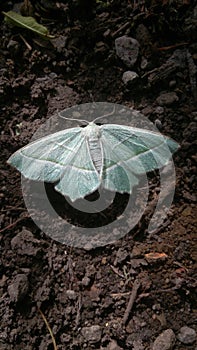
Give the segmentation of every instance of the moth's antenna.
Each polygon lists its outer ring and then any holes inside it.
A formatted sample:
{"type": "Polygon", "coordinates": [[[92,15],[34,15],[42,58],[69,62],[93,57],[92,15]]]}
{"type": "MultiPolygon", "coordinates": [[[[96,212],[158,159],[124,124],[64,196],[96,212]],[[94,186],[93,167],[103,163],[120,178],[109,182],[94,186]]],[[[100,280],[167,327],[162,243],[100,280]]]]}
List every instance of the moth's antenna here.
{"type": "Polygon", "coordinates": [[[112,111],[112,112],[109,113],[105,115],[97,117],[97,118],[93,120],[93,123],[98,120],[102,118],[110,116],[114,114],[115,110],[115,104],[112,111]]]}
{"type": "Polygon", "coordinates": [[[60,114],[60,112],[57,112],[59,117],[65,119],[66,120],[77,121],[82,123],[86,122],[85,123],[89,124],[90,123],[86,120],[74,118],[65,117],[60,114]]]}

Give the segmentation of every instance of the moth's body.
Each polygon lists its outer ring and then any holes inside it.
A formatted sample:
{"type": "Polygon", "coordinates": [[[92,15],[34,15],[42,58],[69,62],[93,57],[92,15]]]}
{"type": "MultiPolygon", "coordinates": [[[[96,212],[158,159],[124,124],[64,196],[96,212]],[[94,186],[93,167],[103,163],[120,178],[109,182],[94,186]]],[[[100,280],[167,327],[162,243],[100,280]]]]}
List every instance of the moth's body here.
{"type": "Polygon", "coordinates": [[[139,181],[139,175],[161,167],[168,163],[171,156],[171,152],[175,152],[179,145],[174,141],[157,133],[147,130],[120,125],[112,124],[98,125],[91,121],[85,128],[78,127],[64,130],[44,137],[29,144],[16,152],[9,158],[8,163],[14,166],[28,179],[56,183],[55,189],[62,194],[69,197],[73,201],[80,198],[83,198],[96,190],[101,186],[105,189],[121,193],[132,193],[132,189],[139,181]]]}
{"type": "Polygon", "coordinates": [[[82,133],[86,139],[92,160],[95,167],[99,174],[99,177],[102,178],[103,158],[103,152],[101,140],[100,141],[101,135],[101,127],[93,122],[90,122],[85,128],[84,126],[82,133]]]}

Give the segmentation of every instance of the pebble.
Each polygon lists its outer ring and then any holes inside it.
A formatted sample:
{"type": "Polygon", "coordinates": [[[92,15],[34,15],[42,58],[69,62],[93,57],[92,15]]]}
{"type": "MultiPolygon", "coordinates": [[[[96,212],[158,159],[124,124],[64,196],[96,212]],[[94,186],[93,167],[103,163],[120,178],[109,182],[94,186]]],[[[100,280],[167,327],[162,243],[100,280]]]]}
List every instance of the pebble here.
{"type": "Polygon", "coordinates": [[[157,105],[164,106],[169,106],[173,104],[179,100],[179,99],[176,93],[174,92],[169,92],[165,93],[161,93],[159,97],[157,97],[156,102],[159,104],[157,105]]]}
{"type": "Polygon", "coordinates": [[[163,126],[160,120],[158,119],[156,119],[154,123],[157,129],[160,131],[163,129],[163,126]]]}
{"type": "Polygon", "coordinates": [[[16,41],[11,39],[8,43],[7,48],[10,52],[12,55],[16,55],[19,51],[19,43],[16,41]]]}
{"type": "Polygon", "coordinates": [[[123,348],[119,347],[119,346],[116,341],[117,340],[111,340],[107,347],[103,349],[104,350],[104,349],[107,350],[123,350],[123,348]]]}
{"type": "Polygon", "coordinates": [[[71,300],[75,300],[77,297],[77,295],[75,291],[73,290],[67,290],[66,293],[67,297],[71,300]]]}
{"type": "Polygon", "coordinates": [[[145,349],[143,345],[141,340],[134,340],[133,343],[133,350],[144,350],[145,349]]]}
{"type": "Polygon", "coordinates": [[[139,42],[135,39],[127,36],[123,36],[116,39],[115,42],[116,55],[122,60],[127,67],[133,67],[136,62],[138,58],[139,52],[139,42]]]}
{"type": "Polygon", "coordinates": [[[84,276],[82,280],[82,285],[84,286],[88,286],[89,285],[91,280],[90,279],[89,277],[85,276],[84,276]]]}
{"type": "Polygon", "coordinates": [[[134,82],[139,78],[139,76],[136,72],[132,71],[127,71],[123,73],[122,80],[125,85],[130,85],[134,82]]]}
{"type": "Polygon", "coordinates": [[[162,115],[164,112],[164,108],[160,106],[159,106],[155,108],[155,114],[160,115],[162,115]]]}
{"type": "Polygon", "coordinates": [[[172,329],[168,329],[164,331],[155,339],[155,340],[153,344],[153,350],[169,350],[173,349],[173,348],[175,341],[175,335],[172,329]]]}
{"type": "Polygon", "coordinates": [[[191,345],[189,344],[193,344],[196,339],[196,333],[194,329],[187,326],[182,326],[177,336],[178,339],[181,343],[191,345]]]}
{"type": "Polygon", "coordinates": [[[61,35],[59,36],[58,37],[51,40],[51,41],[53,45],[59,53],[63,51],[63,50],[66,46],[67,38],[66,36],[61,35]]]}
{"type": "Polygon", "coordinates": [[[148,66],[148,60],[144,57],[142,57],[141,64],[141,66],[140,66],[142,70],[145,70],[148,66]]]}
{"type": "Polygon", "coordinates": [[[11,241],[11,246],[12,250],[16,250],[17,254],[23,255],[34,256],[41,250],[40,245],[39,247],[40,243],[39,240],[35,239],[32,233],[29,231],[25,229],[24,229],[16,235],[11,241]]]}
{"type": "Polygon", "coordinates": [[[169,83],[169,87],[172,88],[176,86],[176,80],[171,80],[169,83]]]}
{"type": "Polygon", "coordinates": [[[101,339],[101,327],[98,325],[94,325],[87,327],[83,327],[81,331],[83,336],[85,339],[87,341],[91,343],[96,343],[100,341],[101,339]]]}
{"type": "Polygon", "coordinates": [[[8,293],[10,297],[11,301],[16,302],[22,300],[27,293],[28,291],[29,285],[27,276],[24,274],[17,274],[14,278],[12,282],[8,287],[8,293]]]}
{"type": "Polygon", "coordinates": [[[111,31],[109,28],[103,33],[103,37],[105,38],[110,37],[111,31]]]}
{"type": "Polygon", "coordinates": [[[141,266],[147,266],[148,264],[146,260],[141,258],[133,258],[135,259],[131,259],[131,267],[134,269],[139,268],[141,266]]]}

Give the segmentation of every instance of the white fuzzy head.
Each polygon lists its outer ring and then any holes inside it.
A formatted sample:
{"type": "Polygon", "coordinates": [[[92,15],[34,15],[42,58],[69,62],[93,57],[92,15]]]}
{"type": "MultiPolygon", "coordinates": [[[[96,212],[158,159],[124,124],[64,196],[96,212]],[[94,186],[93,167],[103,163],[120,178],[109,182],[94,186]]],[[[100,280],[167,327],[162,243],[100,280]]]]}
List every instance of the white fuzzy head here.
{"type": "Polygon", "coordinates": [[[99,138],[101,133],[100,126],[94,123],[95,122],[90,122],[87,126],[83,128],[82,132],[85,137],[90,138],[99,138]]]}

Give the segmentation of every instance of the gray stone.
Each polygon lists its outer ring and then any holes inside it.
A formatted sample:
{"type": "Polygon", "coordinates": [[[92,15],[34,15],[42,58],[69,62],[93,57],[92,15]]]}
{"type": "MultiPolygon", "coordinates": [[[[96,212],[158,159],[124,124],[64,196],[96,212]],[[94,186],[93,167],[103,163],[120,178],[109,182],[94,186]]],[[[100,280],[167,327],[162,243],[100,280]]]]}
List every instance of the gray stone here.
{"type": "Polygon", "coordinates": [[[179,100],[179,99],[175,92],[169,92],[167,93],[161,93],[159,97],[156,100],[156,102],[159,104],[157,105],[164,106],[169,106],[173,104],[179,100]]]}
{"type": "Polygon", "coordinates": [[[15,276],[12,282],[8,287],[8,293],[10,297],[11,301],[16,302],[20,301],[24,298],[28,291],[29,284],[28,283],[28,279],[26,275],[24,274],[19,274],[15,276]]]}
{"type": "Polygon", "coordinates": [[[182,326],[177,336],[178,340],[184,344],[189,344],[187,345],[194,343],[194,342],[196,339],[196,333],[194,329],[187,326],[182,326]]]}
{"type": "Polygon", "coordinates": [[[152,350],[172,350],[174,345],[175,341],[176,338],[174,333],[172,329],[168,329],[164,331],[155,339],[152,350]]]}
{"type": "Polygon", "coordinates": [[[139,44],[137,40],[133,38],[125,36],[124,36],[117,38],[115,41],[115,47],[117,56],[125,63],[125,65],[129,67],[133,67],[136,62],[138,58],[139,52],[139,44]]]}
{"type": "Polygon", "coordinates": [[[123,73],[122,80],[125,85],[129,85],[131,84],[139,78],[139,76],[136,72],[132,71],[127,71],[123,73]]]}
{"type": "Polygon", "coordinates": [[[101,327],[98,325],[92,325],[94,326],[84,327],[83,327],[81,331],[83,336],[85,339],[87,341],[91,343],[96,343],[100,341],[101,339],[101,327]]]}
{"type": "Polygon", "coordinates": [[[77,297],[77,295],[75,291],[73,290],[67,290],[66,293],[67,297],[71,300],[75,300],[77,297]]]}
{"type": "Polygon", "coordinates": [[[91,280],[90,279],[88,276],[84,276],[82,280],[82,285],[84,286],[88,286],[89,285],[91,280]]]}

